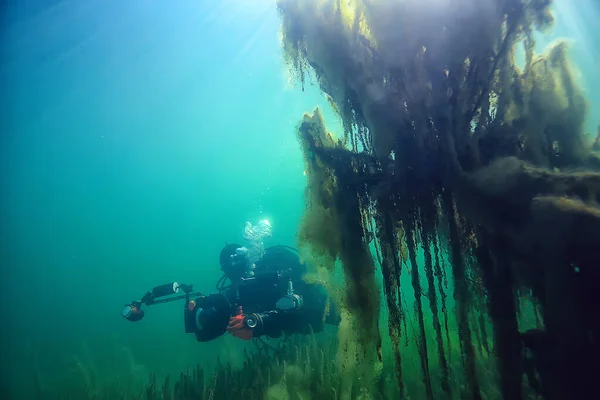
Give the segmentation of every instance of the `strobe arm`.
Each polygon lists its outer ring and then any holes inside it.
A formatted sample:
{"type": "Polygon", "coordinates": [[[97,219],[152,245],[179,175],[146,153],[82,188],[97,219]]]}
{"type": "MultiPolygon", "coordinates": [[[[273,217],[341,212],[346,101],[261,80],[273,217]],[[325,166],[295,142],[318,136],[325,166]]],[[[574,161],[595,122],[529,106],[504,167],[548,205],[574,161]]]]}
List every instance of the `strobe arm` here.
{"type": "Polygon", "coordinates": [[[169,302],[183,299],[191,295],[199,295],[202,293],[192,293],[193,285],[181,284],[176,282],[169,283],[154,287],[152,290],[145,293],[141,300],[133,300],[130,304],[126,304],[121,313],[122,317],[130,321],[135,322],[140,321],[144,316],[144,312],[141,308],[144,304],[148,306],[156,304],[169,302]],[[178,293],[180,289],[182,291],[186,294],[177,296],[167,297],[178,293]]]}

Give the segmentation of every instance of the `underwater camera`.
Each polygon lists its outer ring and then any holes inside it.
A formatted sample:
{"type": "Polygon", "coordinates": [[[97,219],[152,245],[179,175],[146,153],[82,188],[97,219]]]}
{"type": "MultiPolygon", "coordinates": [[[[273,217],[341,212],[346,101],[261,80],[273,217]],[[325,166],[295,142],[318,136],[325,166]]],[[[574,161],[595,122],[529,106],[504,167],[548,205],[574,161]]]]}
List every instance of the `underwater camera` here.
{"type": "Polygon", "coordinates": [[[154,288],[143,296],[141,300],[137,300],[125,305],[121,312],[121,316],[128,321],[135,322],[142,320],[145,314],[142,305],[148,306],[185,299],[184,312],[184,327],[186,333],[195,333],[199,341],[206,341],[218,337],[226,331],[232,306],[222,293],[206,296],[200,292],[193,292],[193,285],[189,285],[172,282],[154,288]],[[177,295],[181,291],[185,293],[177,295]]]}
{"type": "Polygon", "coordinates": [[[193,295],[203,295],[198,292],[196,293],[192,292],[193,288],[192,285],[180,284],[177,282],[173,282],[155,287],[144,295],[141,300],[137,300],[125,305],[121,312],[121,316],[125,319],[132,322],[140,321],[144,316],[144,310],[141,308],[144,304],[148,306],[156,304],[169,302],[187,298],[193,295]],[[178,293],[180,289],[186,294],[166,298],[162,298],[178,293]]]}

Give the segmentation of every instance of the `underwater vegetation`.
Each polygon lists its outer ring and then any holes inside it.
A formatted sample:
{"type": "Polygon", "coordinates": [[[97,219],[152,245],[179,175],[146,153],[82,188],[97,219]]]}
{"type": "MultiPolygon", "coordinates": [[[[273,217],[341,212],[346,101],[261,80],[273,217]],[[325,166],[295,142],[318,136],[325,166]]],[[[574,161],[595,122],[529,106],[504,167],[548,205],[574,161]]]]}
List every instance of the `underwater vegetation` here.
{"type": "Polygon", "coordinates": [[[378,282],[381,278],[398,394],[420,398],[484,398],[489,385],[498,385],[502,398],[517,399],[527,396],[531,387],[540,396],[551,399],[583,398],[595,392],[593,365],[597,362],[599,325],[596,315],[600,253],[599,160],[582,130],[587,111],[586,101],[575,81],[567,54],[567,42],[555,42],[541,54],[535,53],[535,34],[552,28],[551,0],[428,1],[326,0],[279,0],[285,58],[294,76],[303,87],[312,76],[343,121],[344,136],[336,140],[328,133],[319,110],[304,116],[298,131],[307,162],[309,203],[300,241],[315,254],[314,263],[331,269],[336,258],[343,264],[345,291],[340,299],[359,329],[356,340],[362,348],[361,368],[381,362],[382,333],[376,328],[382,305],[378,301],[378,282]],[[403,320],[410,314],[417,331],[411,346],[417,349],[421,381],[420,391],[407,390],[401,338],[406,335],[403,320]],[[497,372],[492,381],[484,380],[475,346],[489,335],[497,372]],[[524,298],[533,303],[537,329],[523,330],[520,321],[524,298]],[[399,283],[405,271],[410,273],[415,305],[408,310],[400,299],[407,289],[399,283]],[[451,336],[457,334],[461,366],[456,372],[449,366],[451,336]],[[450,385],[451,373],[462,375],[466,384],[456,389],[450,385]],[[448,313],[453,314],[457,332],[448,332],[448,313]],[[525,53],[523,66],[516,62],[517,50],[525,53]],[[370,252],[374,251],[381,267],[375,269],[370,252]],[[441,267],[446,254],[448,269],[441,267]]]}
{"type": "MultiPolygon", "coordinates": [[[[240,399],[244,398],[276,400],[327,399],[341,399],[348,379],[356,379],[355,375],[343,376],[336,360],[338,342],[335,335],[322,335],[318,337],[312,334],[304,336],[297,335],[288,338],[277,347],[269,345],[257,345],[256,350],[244,351],[244,359],[242,368],[233,368],[230,364],[218,362],[214,369],[207,370],[200,366],[190,367],[178,376],[159,380],[152,374],[144,386],[130,384],[126,381],[111,384],[95,385],[95,380],[89,373],[91,365],[81,366],[85,371],[85,383],[78,390],[71,387],[63,391],[57,391],[55,387],[50,391],[39,390],[35,398],[41,399],[146,400],[163,400],[170,399],[185,400],[240,399]]],[[[362,396],[358,386],[352,386],[352,398],[372,398],[362,396]]],[[[376,398],[385,398],[385,393],[381,390],[376,398]]],[[[381,380],[380,385],[383,391],[384,386],[381,380]]]]}

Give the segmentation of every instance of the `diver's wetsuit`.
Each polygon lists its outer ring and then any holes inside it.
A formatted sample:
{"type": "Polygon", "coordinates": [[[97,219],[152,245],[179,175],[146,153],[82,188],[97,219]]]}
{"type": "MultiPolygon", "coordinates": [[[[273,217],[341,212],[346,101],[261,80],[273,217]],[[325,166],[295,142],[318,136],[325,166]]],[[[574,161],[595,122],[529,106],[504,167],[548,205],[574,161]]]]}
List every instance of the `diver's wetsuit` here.
{"type": "Polygon", "coordinates": [[[236,306],[241,306],[245,315],[257,314],[261,316],[261,324],[253,329],[253,337],[266,336],[275,338],[284,334],[309,333],[311,327],[314,332],[323,331],[324,323],[339,324],[340,317],[331,308],[325,316],[329,300],[326,290],[321,285],[309,284],[301,279],[306,269],[299,261],[298,256],[281,246],[268,248],[262,259],[257,262],[253,277],[242,278],[218,294],[197,298],[194,310],[186,309],[186,327],[191,325],[198,341],[205,342],[222,335],[226,330],[229,320],[236,306]],[[303,305],[298,309],[284,311],[278,310],[276,304],[279,299],[287,295],[289,279],[291,279],[295,293],[302,297],[303,305]]]}

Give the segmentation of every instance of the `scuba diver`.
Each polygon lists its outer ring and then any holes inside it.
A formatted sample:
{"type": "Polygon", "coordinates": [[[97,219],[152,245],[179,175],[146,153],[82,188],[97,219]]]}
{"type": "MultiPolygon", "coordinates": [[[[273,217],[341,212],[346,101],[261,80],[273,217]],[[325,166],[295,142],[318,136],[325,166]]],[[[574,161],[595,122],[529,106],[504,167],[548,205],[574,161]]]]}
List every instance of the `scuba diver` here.
{"type": "Polygon", "coordinates": [[[335,312],[324,287],[316,284],[309,284],[302,279],[307,267],[302,264],[296,250],[288,246],[278,245],[264,248],[263,239],[271,236],[271,226],[265,219],[254,226],[247,221],[243,236],[250,245],[226,244],[220,253],[220,264],[223,275],[216,285],[217,292],[209,295],[193,291],[193,286],[174,282],[155,287],[138,300],[126,305],[122,312],[124,318],[133,322],[141,320],[145,314],[141,307],[182,299],[185,299],[184,314],[185,333],[193,333],[198,341],[205,342],[215,339],[228,332],[241,340],[264,337],[277,338],[284,334],[319,332],[323,330],[325,323],[338,325],[341,317],[335,312]],[[175,296],[181,290],[185,294],[175,296]]]}

